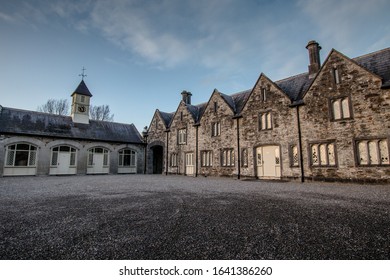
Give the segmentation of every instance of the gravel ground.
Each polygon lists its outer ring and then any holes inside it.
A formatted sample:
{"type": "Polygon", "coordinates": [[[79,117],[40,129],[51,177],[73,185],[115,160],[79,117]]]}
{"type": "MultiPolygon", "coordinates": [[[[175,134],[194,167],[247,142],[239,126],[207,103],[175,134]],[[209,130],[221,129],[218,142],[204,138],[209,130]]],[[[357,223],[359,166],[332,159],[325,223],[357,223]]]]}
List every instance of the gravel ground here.
{"type": "Polygon", "coordinates": [[[97,175],[92,176],[0,178],[0,259],[207,259],[390,259],[390,185],[361,185],[326,183],[308,183],[245,181],[223,178],[194,178],[179,176],[140,175],[97,175]]]}

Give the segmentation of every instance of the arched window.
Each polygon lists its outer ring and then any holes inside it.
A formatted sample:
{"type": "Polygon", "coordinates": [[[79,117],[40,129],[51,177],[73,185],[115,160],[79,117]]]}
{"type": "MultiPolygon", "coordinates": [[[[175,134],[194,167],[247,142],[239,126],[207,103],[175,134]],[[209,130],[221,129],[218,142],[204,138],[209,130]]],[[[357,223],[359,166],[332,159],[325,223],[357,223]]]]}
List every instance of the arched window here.
{"type": "Polygon", "coordinates": [[[92,165],[96,164],[96,159],[98,156],[99,160],[99,163],[103,166],[108,166],[109,164],[109,153],[108,149],[103,148],[99,147],[95,147],[88,150],[88,166],[94,166],[92,165]],[[95,161],[94,159],[95,156],[95,161]],[[101,157],[101,161],[100,159],[101,157]]]}
{"type": "Polygon", "coordinates": [[[36,162],[37,148],[36,146],[24,143],[17,143],[19,144],[15,144],[7,146],[6,151],[6,160],[5,165],[8,167],[12,167],[16,166],[23,167],[34,167],[36,166],[36,162]]]}
{"type": "Polygon", "coordinates": [[[119,167],[136,167],[136,152],[130,149],[124,149],[120,151],[119,152],[119,167]]]}

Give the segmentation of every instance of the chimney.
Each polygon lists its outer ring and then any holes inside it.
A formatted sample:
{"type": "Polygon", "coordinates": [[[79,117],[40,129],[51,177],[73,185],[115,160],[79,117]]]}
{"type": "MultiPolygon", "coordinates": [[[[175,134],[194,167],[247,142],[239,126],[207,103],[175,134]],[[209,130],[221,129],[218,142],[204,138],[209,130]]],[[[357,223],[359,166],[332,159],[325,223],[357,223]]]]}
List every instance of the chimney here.
{"type": "Polygon", "coordinates": [[[191,105],[191,96],[192,96],[191,92],[190,92],[183,90],[181,93],[182,97],[182,101],[186,104],[191,105]]]}
{"type": "Polygon", "coordinates": [[[320,57],[320,53],[321,47],[316,41],[312,40],[313,41],[309,41],[306,47],[308,49],[309,55],[309,59],[310,63],[308,67],[309,73],[309,78],[313,78],[317,73],[319,70],[321,66],[320,57]]]}

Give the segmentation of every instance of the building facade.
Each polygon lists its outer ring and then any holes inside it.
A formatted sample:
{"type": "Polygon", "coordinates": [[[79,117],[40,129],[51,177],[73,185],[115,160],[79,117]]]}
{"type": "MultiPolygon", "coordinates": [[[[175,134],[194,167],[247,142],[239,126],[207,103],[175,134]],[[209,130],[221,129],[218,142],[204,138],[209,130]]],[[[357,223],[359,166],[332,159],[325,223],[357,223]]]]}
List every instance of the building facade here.
{"type": "Polygon", "coordinates": [[[182,174],[192,176],[228,176],[240,178],[244,177],[264,179],[357,181],[370,182],[390,182],[389,140],[390,136],[390,48],[385,49],[352,59],[333,49],[321,65],[320,58],[320,46],[316,41],[310,41],[306,46],[309,56],[308,72],[277,81],[272,81],[262,72],[252,89],[230,95],[214,90],[208,102],[197,105],[191,105],[191,93],[182,92],[182,99],[176,111],[172,113],[165,113],[157,110],[145,135],[148,137],[147,158],[148,173],[182,174]],[[159,168],[156,168],[156,157],[153,152],[156,146],[160,147],[159,168]]]}
{"type": "Polygon", "coordinates": [[[71,116],[63,116],[4,107],[0,106],[0,176],[47,175],[105,174],[128,173],[144,173],[144,154],[145,146],[141,136],[133,124],[125,124],[110,122],[90,120],[89,115],[90,100],[92,96],[83,79],[72,95],[71,116]]]}

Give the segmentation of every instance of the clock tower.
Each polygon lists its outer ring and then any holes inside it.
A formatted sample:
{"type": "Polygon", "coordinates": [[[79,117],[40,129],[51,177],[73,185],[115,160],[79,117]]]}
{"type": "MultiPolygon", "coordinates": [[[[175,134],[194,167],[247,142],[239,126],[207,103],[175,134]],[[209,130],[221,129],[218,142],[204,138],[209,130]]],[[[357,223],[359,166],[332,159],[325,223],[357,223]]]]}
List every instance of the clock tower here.
{"type": "Polygon", "coordinates": [[[92,96],[84,81],[85,80],[82,80],[76,89],[71,95],[72,99],[71,116],[74,123],[78,123],[89,124],[89,115],[90,103],[90,99],[92,96]]]}

